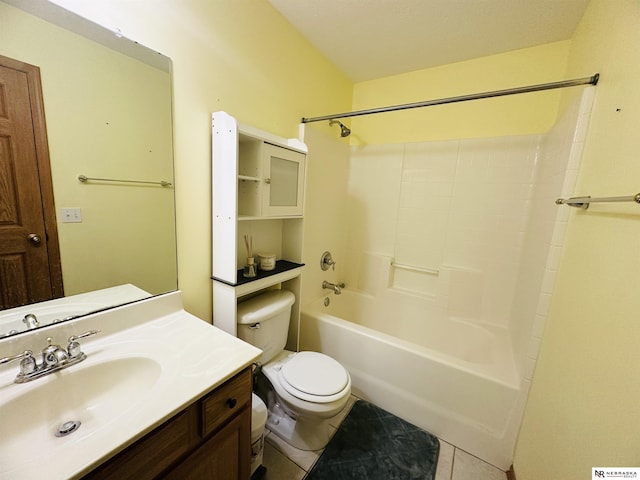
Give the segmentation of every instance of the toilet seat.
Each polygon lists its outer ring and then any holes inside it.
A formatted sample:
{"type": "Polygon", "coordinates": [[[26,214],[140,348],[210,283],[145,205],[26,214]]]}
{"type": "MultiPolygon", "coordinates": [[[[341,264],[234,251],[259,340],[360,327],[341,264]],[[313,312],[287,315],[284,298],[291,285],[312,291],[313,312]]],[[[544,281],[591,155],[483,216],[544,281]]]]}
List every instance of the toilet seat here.
{"type": "Polygon", "coordinates": [[[329,403],[341,399],[344,395],[345,389],[350,389],[350,379],[348,373],[341,364],[329,356],[316,352],[310,352],[304,351],[293,356],[279,369],[278,378],[283,389],[296,398],[310,402],[319,403],[329,403]]]}

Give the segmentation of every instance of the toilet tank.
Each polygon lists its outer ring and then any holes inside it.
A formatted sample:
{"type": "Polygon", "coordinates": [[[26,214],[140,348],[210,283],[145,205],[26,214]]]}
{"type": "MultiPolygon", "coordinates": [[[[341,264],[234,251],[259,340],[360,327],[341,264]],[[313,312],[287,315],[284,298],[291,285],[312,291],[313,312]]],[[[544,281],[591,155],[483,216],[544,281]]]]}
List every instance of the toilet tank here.
{"type": "Polygon", "coordinates": [[[260,363],[265,364],[281,352],[285,347],[287,339],[292,305],[295,301],[295,296],[292,292],[285,290],[273,290],[257,296],[238,304],[237,311],[237,330],[239,338],[263,350],[263,354],[260,358],[260,363]]]}

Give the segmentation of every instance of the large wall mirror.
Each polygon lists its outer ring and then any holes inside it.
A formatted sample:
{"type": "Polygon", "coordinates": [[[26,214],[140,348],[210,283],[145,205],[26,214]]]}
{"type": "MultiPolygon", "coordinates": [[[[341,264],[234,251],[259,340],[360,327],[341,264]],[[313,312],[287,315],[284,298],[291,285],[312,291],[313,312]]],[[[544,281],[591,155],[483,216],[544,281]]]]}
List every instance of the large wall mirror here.
{"type": "Polygon", "coordinates": [[[92,23],[45,0],[0,0],[0,55],[39,67],[46,122],[64,294],[64,298],[36,304],[0,311],[0,338],[68,318],[177,289],[177,275],[173,173],[171,66],[170,59],[92,23]],[[39,322],[23,317],[34,312],[39,322]],[[78,180],[82,174],[88,181],[78,180]]]}

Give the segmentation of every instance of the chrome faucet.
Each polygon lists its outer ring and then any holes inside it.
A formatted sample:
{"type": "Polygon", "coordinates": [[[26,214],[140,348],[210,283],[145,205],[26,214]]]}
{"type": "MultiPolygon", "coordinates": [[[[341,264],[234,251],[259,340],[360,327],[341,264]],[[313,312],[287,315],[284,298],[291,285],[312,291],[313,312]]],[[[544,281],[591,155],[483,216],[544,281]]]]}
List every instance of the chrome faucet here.
{"type": "Polygon", "coordinates": [[[41,351],[42,361],[38,363],[31,350],[26,350],[19,354],[0,359],[0,364],[8,363],[15,360],[20,360],[20,370],[14,381],[16,383],[24,383],[68,367],[82,361],[86,358],[86,354],[82,352],[78,340],[99,333],[99,330],[91,330],[76,336],[71,336],[68,341],[68,345],[66,349],[58,345],[52,344],[52,337],[47,338],[48,345],[41,351]]]}
{"type": "Polygon", "coordinates": [[[69,360],[69,356],[66,350],[58,345],[52,345],[52,337],[47,338],[48,346],[43,349],[41,353],[42,357],[42,366],[48,368],[52,368],[65,363],[69,360]]]}
{"type": "Polygon", "coordinates": [[[346,287],[345,283],[341,282],[343,283],[334,284],[327,281],[323,281],[322,286],[323,289],[331,289],[337,295],[341,294],[341,289],[346,287]]]}
{"type": "Polygon", "coordinates": [[[37,319],[36,315],[32,314],[26,314],[22,321],[26,324],[28,329],[38,328],[37,327],[41,325],[37,319]]]}

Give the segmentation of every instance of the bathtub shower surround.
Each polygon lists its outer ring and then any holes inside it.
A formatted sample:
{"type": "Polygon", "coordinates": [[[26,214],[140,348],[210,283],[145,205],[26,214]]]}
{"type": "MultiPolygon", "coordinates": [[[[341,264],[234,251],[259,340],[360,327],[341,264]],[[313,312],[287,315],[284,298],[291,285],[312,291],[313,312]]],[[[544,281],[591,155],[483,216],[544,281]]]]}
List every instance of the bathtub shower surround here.
{"type": "MultiPolygon", "coordinates": [[[[353,226],[348,233],[348,259],[360,259],[361,265],[350,265],[347,274],[369,269],[370,253],[382,254],[392,258],[396,263],[430,271],[424,272],[401,268],[393,268],[391,284],[394,288],[418,294],[437,296],[445,301],[450,293],[443,290],[437,274],[443,265],[467,273],[454,278],[458,284],[450,294],[464,296],[449,302],[454,316],[469,316],[490,323],[506,327],[509,316],[509,299],[513,297],[518,261],[520,257],[540,140],[539,136],[511,137],[375,146],[354,150],[351,161],[349,216],[353,226]]],[[[347,285],[358,279],[346,278],[347,285]]]]}
{"type": "Polygon", "coordinates": [[[352,374],[354,393],[398,415],[504,470],[509,468],[550,301],[569,211],[553,203],[558,196],[572,195],[594,95],[594,87],[566,94],[566,105],[555,126],[545,135],[538,135],[354,147],[350,161],[347,222],[347,255],[340,273],[348,286],[340,297],[332,297],[330,307],[325,307],[321,299],[303,309],[300,348],[322,351],[341,362],[352,374]]]}

